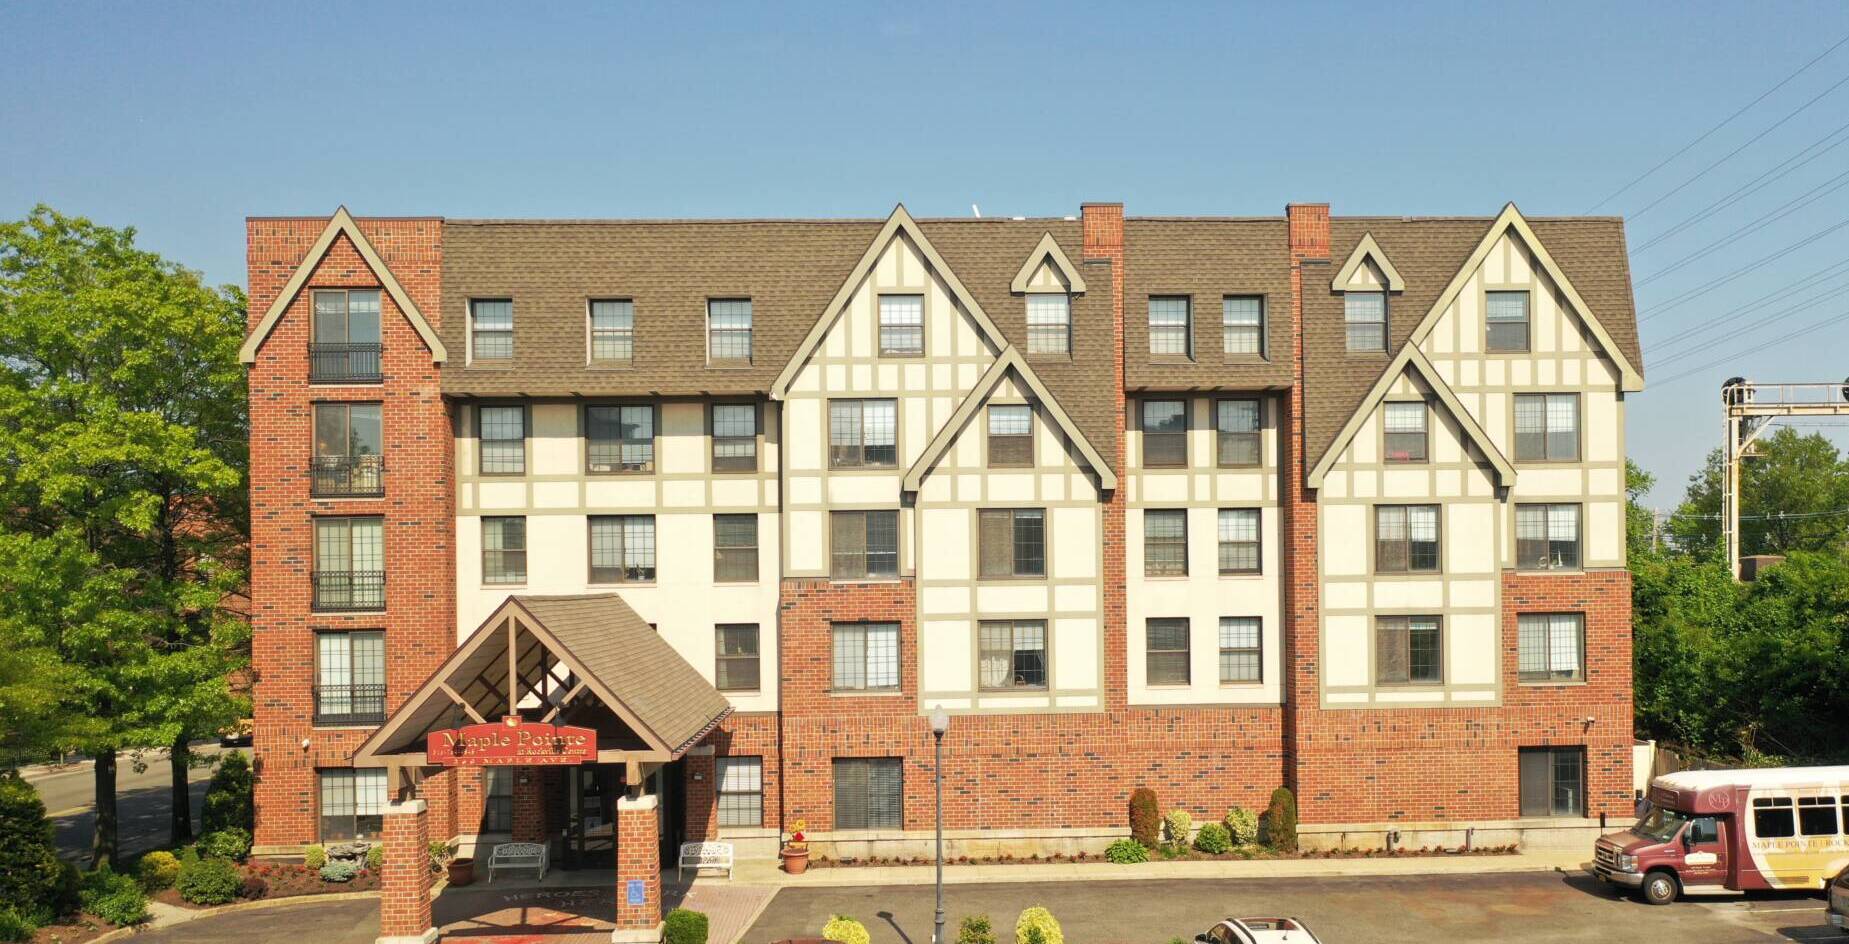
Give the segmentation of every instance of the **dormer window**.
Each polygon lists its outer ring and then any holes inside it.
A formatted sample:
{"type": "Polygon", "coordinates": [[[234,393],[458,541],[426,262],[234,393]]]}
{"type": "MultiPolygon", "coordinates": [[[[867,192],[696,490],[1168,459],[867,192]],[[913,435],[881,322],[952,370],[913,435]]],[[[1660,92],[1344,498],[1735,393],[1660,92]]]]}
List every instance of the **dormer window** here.
{"type": "Polygon", "coordinates": [[[597,363],[628,363],[633,359],[634,345],[634,310],[632,301],[624,299],[590,301],[589,325],[590,360],[597,363]]]}
{"type": "Polygon", "coordinates": [[[709,361],[716,364],[747,364],[752,356],[752,323],[753,315],[751,298],[737,299],[713,299],[708,301],[709,347],[709,361]]]}
{"type": "Polygon", "coordinates": [[[1148,309],[1149,353],[1155,356],[1188,356],[1191,352],[1190,299],[1185,296],[1151,296],[1148,309]]]}
{"type": "Polygon", "coordinates": [[[1264,300],[1262,296],[1225,296],[1223,300],[1223,343],[1224,353],[1230,356],[1262,356],[1264,352],[1264,300]]]}
{"type": "Polygon", "coordinates": [[[1344,293],[1344,300],[1347,348],[1348,352],[1385,352],[1387,339],[1387,317],[1386,296],[1384,292],[1357,292],[1352,291],[1344,293]]]}
{"type": "Polygon", "coordinates": [[[1038,293],[1026,295],[1027,350],[1029,354],[1071,354],[1070,328],[1070,296],[1062,293],[1038,293]]]}
{"type": "Polygon", "coordinates": [[[513,325],[513,306],[510,299],[478,299],[470,301],[471,340],[472,361],[506,361],[512,359],[514,348],[513,325]]]}

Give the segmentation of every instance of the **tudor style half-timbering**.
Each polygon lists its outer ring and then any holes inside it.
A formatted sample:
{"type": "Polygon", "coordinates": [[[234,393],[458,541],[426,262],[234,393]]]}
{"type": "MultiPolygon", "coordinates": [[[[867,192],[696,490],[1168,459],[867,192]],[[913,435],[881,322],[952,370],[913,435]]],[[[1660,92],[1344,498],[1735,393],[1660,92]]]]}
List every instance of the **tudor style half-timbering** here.
{"type": "MultiPolygon", "coordinates": [[[[682,839],[722,839],[764,857],[797,819],[821,854],[927,853],[935,761],[926,715],[945,710],[945,818],[953,853],[1094,851],[1125,831],[1124,800],[1139,785],[1202,817],[1259,805],[1280,784],[1297,791],[1307,844],[1357,843],[1397,828],[1406,843],[1444,842],[1468,824],[1483,842],[1569,840],[1629,804],[1630,662],[1623,520],[1624,400],[1642,381],[1620,222],[1606,219],[1331,218],[1325,205],[1293,205],[1284,218],[1126,218],[1117,204],[1085,204],[1082,219],[915,219],[901,207],[879,220],[558,221],[254,219],[249,223],[259,846],[274,854],[337,838],[548,842],[563,865],[618,865],[619,878],[650,875],[682,839]],[[583,723],[599,737],[594,762],[476,770],[422,749],[420,737],[503,720],[515,727],[583,723]]],[[[619,937],[646,940],[659,917],[658,884],[619,909],[619,937]]],[[[388,913],[388,935],[415,937],[427,912],[388,913]]]]}

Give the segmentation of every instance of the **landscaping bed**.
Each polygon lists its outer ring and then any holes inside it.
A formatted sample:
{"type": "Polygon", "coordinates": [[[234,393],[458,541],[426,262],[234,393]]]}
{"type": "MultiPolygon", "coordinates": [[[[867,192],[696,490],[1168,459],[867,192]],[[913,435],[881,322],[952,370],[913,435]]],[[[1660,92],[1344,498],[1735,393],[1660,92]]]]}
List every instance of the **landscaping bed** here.
{"type": "MultiPolygon", "coordinates": [[[[380,886],[379,872],[369,869],[358,870],[351,879],[343,883],[330,882],[322,878],[319,871],[302,864],[285,864],[254,862],[238,866],[240,882],[235,901],[355,892],[377,891],[380,886]]],[[[151,900],[189,910],[202,910],[222,905],[194,903],[185,899],[178,888],[170,887],[158,891],[150,896],[151,900]]]]}
{"type": "MultiPolygon", "coordinates": [[[[1514,855],[1518,850],[1514,845],[1480,846],[1471,849],[1430,847],[1394,850],[1350,848],[1313,851],[1286,852],[1258,845],[1238,847],[1223,853],[1208,853],[1195,848],[1164,845],[1148,851],[1148,861],[1300,860],[1514,855]]],[[[1062,855],[1017,857],[1008,855],[975,857],[961,856],[945,858],[946,865],[1025,865],[1055,863],[1110,863],[1103,854],[1079,853],[1071,856],[1062,855]]],[[[810,860],[810,869],[928,865],[933,864],[934,859],[927,857],[862,857],[832,858],[816,856],[810,860]]]]}
{"type": "Polygon", "coordinates": [[[86,915],[78,915],[65,922],[50,924],[38,928],[30,939],[31,944],[83,944],[118,929],[99,919],[86,915]]]}

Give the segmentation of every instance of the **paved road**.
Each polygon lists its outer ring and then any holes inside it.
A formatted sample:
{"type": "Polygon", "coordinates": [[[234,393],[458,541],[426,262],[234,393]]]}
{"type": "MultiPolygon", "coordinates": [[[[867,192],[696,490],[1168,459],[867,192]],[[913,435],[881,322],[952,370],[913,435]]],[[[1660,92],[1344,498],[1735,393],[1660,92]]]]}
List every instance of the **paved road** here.
{"type": "Polygon", "coordinates": [[[374,944],[379,934],[378,899],[332,902],[313,902],[232,913],[210,918],[199,919],[165,929],[146,931],[133,937],[136,944],[302,944],[374,944]]]}
{"type": "MultiPolygon", "coordinates": [[[[1511,944],[1600,941],[1736,944],[1765,941],[1832,942],[1846,939],[1825,923],[1821,896],[1765,895],[1743,900],[1688,901],[1657,908],[1613,895],[1588,878],[1550,873],[1516,873],[1467,877],[1406,877],[1327,879],[1199,880],[957,886],[946,887],[946,936],[952,938],[962,915],[986,911],[1002,939],[1011,941],[1014,918],[1026,905],[1043,904],[1061,921],[1067,939],[1078,944],[1161,944],[1178,935],[1186,941],[1224,914],[1301,916],[1327,944],[1371,944],[1393,942],[1507,942],[1511,944]]],[[[866,924],[875,943],[928,944],[932,933],[933,888],[784,888],[741,940],[753,944],[818,933],[831,912],[851,915],[866,924]]]]}
{"type": "MultiPolygon", "coordinates": [[[[166,754],[150,752],[146,757],[147,768],[137,773],[126,757],[118,761],[117,790],[119,840],[125,853],[163,846],[169,837],[170,777],[166,754]]],[[[58,851],[68,859],[88,856],[94,827],[94,781],[91,766],[86,763],[70,770],[31,779],[55,825],[58,851]]],[[[210,767],[195,767],[190,774],[194,824],[197,829],[204,793],[212,772],[210,767]]],[[[220,749],[215,745],[199,745],[194,749],[201,754],[216,755],[220,749]]]]}

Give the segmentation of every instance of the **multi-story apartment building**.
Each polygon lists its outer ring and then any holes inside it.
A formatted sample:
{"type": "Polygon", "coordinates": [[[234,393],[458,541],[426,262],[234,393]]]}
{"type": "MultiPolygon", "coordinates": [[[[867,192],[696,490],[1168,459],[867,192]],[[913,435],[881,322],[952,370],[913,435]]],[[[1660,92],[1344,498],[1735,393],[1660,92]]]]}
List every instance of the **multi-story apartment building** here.
{"type": "Polygon", "coordinates": [[[281,854],[318,840],[414,835],[387,823],[417,795],[417,830],[470,843],[508,837],[552,842],[559,857],[651,874],[661,843],[720,837],[765,857],[798,820],[821,855],[921,854],[932,827],[933,710],[953,718],[943,739],[946,830],[957,850],[1094,851],[1126,830],[1126,796],[1139,785],[1203,818],[1295,789],[1308,844],[1439,841],[1578,838],[1600,814],[1630,809],[1630,583],[1624,568],[1623,401],[1642,379],[1621,222],[1603,218],[1331,218],[1327,205],[1291,205],[1283,218],[1125,218],[1121,204],[1085,204],[1080,218],[887,220],[602,221],[259,219],[249,221],[258,847],[281,854]],[[477,769],[426,752],[426,735],[508,716],[595,728],[597,763],[477,769]]]}

